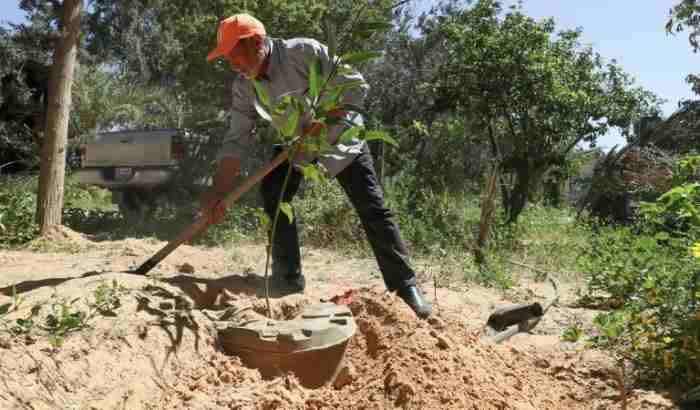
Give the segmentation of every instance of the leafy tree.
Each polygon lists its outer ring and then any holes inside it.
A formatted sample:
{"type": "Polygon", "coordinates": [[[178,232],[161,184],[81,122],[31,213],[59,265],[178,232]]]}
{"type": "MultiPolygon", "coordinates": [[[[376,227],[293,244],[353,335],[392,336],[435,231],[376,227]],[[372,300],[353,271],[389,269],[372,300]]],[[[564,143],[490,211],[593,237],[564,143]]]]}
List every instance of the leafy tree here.
{"type": "Polygon", "coordinates": [[[134,83],[125,75],[112,71],[104,65],[86,64],[76,68],[76,82],[73,92],[73,116],[71,122],[71,130],[74,137],[82,139],[94,134],[96,130],[140,127],[151,128],[178,127],[183,121],[185,108],[176,94],[164,87],[152,86],[134,87],[134,83]]]}
{"type": "Polygon", "coordinates": [[[696,53],[700,48],[700,3],[696,0],[682,0],[671,9],[666,28],[668,33],[682,32],[687,29],[689,42],[696,53]]]}
{"type": "Polygon", "coordinates": [[[691,30],[689,34],[689,40],[692,46],[696,49],[700,49],[700,44],[698,40],[700,25],[700,3],[696,0],[680,0],[670,11],[670,18],[667,24],[667,29],[670,31],[675,31],[680,32],[687,28],[691,30]]]}
{"type": "Polygon", "coordinates": [[[448,53],[435,79],[440,97],[449,101],[486,132],[492,154],[498,159],[504,178],[500,186],[508,222],[514,223],[548,170],[565,165],[571,151],[581,142],[594,144],[598,137],[617,127],[626,135],[632,122],[642,115],[658,110],[658,101],[651,93],[633,85],[632,79],[613,62],[604,65],[601,57],[589,47],[582,47],[579,41],[581,30],[555,32],[554,20],[549,19],[538,22],[524,15],[518,7],[513,8],[503,16],[498,1],[480,0],[474,6],[446,16],[439,25],[448,53]]]}
{"type": "Polygon", "coordinates": [[[420,208],[419,202],[432,191],[436,193],[462,191],[476,188],[484,168],[485,162],[490,155],[483,145],[482,132],[447,100],[437,95],[435,80],[439,75],[440,62],[446,58],[447,52],[443,44],[444,39],[436,28],[440,13],[447,14],[456,7],[455,2],[449,2],[417,18],[408,10],[404,10],[395,17],[393,30],[386,35],[382,58],[364,71],[371,86],[367,101],[371,121],[378,123],[390,130],[400,144],[399,148],[390,150],[385,154],[380,150],[374,150],[378,159],[376,163],[381,173],[383,158],[385,163],[385,175],[392,177],[409,191],[408,196],[414,204],[410,208],[420,208]]]}
{"type": "Polygon", "coordinates": [[[48,86],[48,67],[40,61],[32,51],[24,49],[18,41],[17,37],[11,30],[0,28],[0,58],[4,63],[0,68],[0,168],[0,173],[6,173],[11,169],[25,168],[39,162],[36,154],[37,140],[35,136],[43,129],[43,118],[45,99],[48,86]],[[22,164],[21,168],[16,164],[22,164]]]}

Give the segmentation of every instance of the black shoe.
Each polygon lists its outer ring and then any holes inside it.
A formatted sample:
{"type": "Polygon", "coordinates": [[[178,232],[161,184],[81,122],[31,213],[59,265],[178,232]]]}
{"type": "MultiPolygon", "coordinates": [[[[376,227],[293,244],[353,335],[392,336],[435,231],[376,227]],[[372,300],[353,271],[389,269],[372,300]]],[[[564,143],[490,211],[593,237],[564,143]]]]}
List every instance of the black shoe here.
{"type": "Polygon", "coordinates": [[[415,286],[407,286],[409,287],[402,288],[397,291],[397,295],[403,299],[415,313],[418,318],[424,319],[430,316],[432,309],[431,305],[424,299],[419,289],[415,286]]]}
{"type": "Polygon", "coordinates": [[[305,289],[305,278],[301,271],[301,266],[294,264],[290,264],[285,261],[280,261],[273,258],[272,267],[272,277],[274,282],[286,293],[303,293],[305,289]]]}
{"type": "Polygon", "coordinates": [[[302,275],[298,275],[299,276],[281,278],[283,279],[281,281],[285,289],[291,293],[303,293],[305,289],[305,277],[302,275]]]}

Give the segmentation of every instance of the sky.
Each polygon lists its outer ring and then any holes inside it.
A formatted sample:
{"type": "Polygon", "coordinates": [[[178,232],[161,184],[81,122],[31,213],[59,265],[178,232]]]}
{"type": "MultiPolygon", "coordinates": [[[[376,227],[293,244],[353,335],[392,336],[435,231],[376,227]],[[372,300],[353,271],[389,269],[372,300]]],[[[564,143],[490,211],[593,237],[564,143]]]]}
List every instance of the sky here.
{"type": "MultiPolygon", "coordinates": [[[[690,87],[685,81],[687,74],[700,72],[700,54],[693,53],[685,33],[672,36],[666,34],[665,29],[669,11],[680,0],[522,0],[524,13],[538,20],[548,17],[554,18],[559,29],[570,29],[581,27],[583,31],[582,40],[608,60],[615,59],[624,70],[635,78],[638,84],[667,100],[663,107],[664,116],[668,116],[674,112],[681,100],[694,97],[690,87]]],[[[18,0],[0,0],[0,21],[22,22],[24,14],[18,7],[18,0]]],[[[605,147],[625,143],[619,134],[612,133],[601,138],[599,145],[605,147]]],[[[428,10],[435,0],[413,0],[417,10],[428,10]]],[[[516,4],[518,0],[503,0],[504,5],[516,4]]]]}

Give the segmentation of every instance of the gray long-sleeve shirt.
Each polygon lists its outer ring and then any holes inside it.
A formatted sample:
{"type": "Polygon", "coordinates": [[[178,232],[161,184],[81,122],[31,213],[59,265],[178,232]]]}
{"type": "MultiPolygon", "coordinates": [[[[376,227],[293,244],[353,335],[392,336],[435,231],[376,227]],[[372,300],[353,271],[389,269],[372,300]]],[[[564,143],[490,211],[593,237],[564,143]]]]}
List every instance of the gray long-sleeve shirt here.
{"type": "MultiPolygon", "coordinates": [[[[316,40],[304,38],[286,40],[266,38],[266,42],[270,49],[269,65],[264,79],[259,80],[273,102],[283,96],[290,94],[302,97],[308,93],[311,63],[316,59],[320,61],[321,73],[325,75],[331,71],[332,64],[327,48],[316,40]]],[[[230,157],[241,159],[246,156],[255,139],[252,133],[257,112],[263,105],[259,102],[253,83],[241,76],[235,81],[232,89],[233,99],[229,131],[224,140],[217,158],[230,157]]],[[[332,146],[331,150],[320,155],[317,160],[327,169],[329,176],[333,177],[345,168],[364,148],[365,142],[355,139],[345,144],[337,143],[337,139],[346,127],[342,125],[333,125],[328,130],[328,141],[332,146]]],[[[369,87],[360,74],[353,70],[348,73],[339,73],[333,79],[331,86],[351,81],[358,82],[362,85],[349,88],[342,97],[342,102],[361,106],[369,87]]],[[[347,119],[358,125],[362,125],[362,117],[355,113],[348,113],[347,119]]],[[[295,163],[306,163],[315,158],[303,154],[295,158],[295,163]]],[[[284,119],[272,117],[272,125],[279,129],[277,122],[284,119]]]]}

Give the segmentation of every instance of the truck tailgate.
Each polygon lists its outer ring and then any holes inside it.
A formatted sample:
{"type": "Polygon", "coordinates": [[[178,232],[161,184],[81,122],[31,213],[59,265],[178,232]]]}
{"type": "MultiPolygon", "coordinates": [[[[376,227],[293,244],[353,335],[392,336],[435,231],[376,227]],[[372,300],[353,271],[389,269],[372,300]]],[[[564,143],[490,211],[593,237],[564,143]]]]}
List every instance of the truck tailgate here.
{"type": "Polygon", "coordinates": [[[130,166],[144,167],[161,166],[167,166],[173,164],[171,156],[171,146],[173,137],[177,134],[177,130],[159,130],[146,132],[132,131],[103,133],[96,136],[94,142],[85,145],[85,158],[81,167],[130,166]]]}

